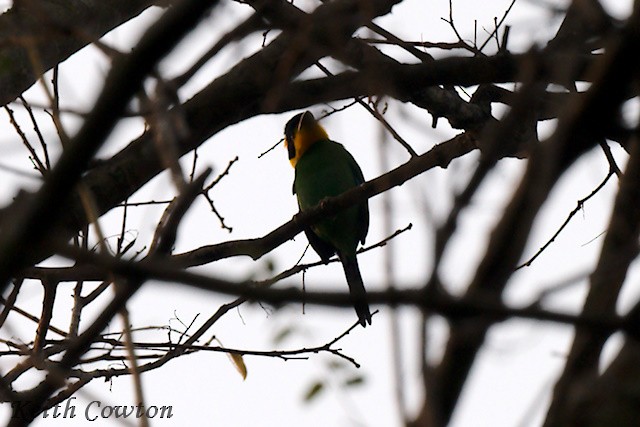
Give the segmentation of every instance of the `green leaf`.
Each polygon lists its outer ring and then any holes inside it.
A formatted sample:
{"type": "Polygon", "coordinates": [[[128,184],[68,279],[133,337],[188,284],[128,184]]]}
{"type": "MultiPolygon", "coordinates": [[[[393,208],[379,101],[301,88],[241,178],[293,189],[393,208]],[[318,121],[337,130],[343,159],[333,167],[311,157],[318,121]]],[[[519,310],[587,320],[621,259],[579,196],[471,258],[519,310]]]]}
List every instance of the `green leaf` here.
{"type": "Polygon", "coordinates": [[[347,379],[343,382],[343,386],[346,387],[360,386],[360,385],[364,384],[365,380],[364,376],[358,375],[347,379]]]}
{"type": "Polygon", "coordinates": [[[311,385],[305,394],[304,399],[305,402],[308,403],[310,402],[318,396],[320,392],[324,390],[325,386],[324,382],[320,381],[317,381],[311,385]]]}
{"type": "Polygon", "coordinates": [[[272,339],[272,342],[277,345],[278,344],[282,343],[285,339],[293,333],[295,329],[292,327],[288,327],[288,326],[279,330],[276,334],[272,339]]]}

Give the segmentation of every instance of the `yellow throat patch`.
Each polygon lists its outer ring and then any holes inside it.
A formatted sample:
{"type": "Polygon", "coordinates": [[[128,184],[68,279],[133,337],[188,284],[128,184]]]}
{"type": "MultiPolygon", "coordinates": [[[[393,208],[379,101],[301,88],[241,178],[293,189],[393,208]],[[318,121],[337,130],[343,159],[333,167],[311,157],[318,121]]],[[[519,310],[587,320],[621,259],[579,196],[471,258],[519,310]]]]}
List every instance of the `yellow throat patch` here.
{"type": "Polygon", "coordinates": [[[296,116],[288,123],[285,129],[285,146],[288,150],[290,163],[295,168],[297,162],[302,156],[315,142],[329,139],[328,135],[325,129],[316,121],[311,113],[307,111],[296,116]]]}

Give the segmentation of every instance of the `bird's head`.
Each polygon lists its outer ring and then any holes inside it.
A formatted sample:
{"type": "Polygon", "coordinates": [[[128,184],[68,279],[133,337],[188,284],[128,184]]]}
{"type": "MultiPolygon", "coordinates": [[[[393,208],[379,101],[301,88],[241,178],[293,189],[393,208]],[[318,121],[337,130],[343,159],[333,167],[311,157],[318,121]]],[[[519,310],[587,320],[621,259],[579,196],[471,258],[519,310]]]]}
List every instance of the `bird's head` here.
{"type": "Polygon", "coordinates": [[[291,164],[295,169],[297,162],[308,148],[312,146],[315,142],[328,139],[328,135],[324,128],[317,122],[311,112],[307,111],[303,113],[297,114],[285,124],[285,145],[288,151],[288,157],[291,164]]]}

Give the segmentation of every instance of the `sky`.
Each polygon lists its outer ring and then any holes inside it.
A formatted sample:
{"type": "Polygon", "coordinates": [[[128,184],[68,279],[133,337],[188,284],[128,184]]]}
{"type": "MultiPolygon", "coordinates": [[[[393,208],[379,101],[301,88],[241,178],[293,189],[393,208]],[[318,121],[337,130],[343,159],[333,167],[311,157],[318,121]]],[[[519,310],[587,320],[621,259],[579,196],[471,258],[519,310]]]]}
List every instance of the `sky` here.
{"type": "MultiPolygon", "coordinates": [[[[244,381],[225,354],[206,352],[180,357],[161,369],[142,375],[146,404],[173,407],[173,419],[152,419],[151,426],[199,424],[245,426],[400,426],[393,388],[393,352],[389,308],[378,307],[372,327],[357,328],[338,343],[342,352],[357,361],[359,369],[329,354],[310,354],[304,361],[245,356],[249,376],[244,381]],[[328,387],[309,404],[302,399],[311,385],[320,380],[328,387]],[[344,387],[344,382],[361,377],[365,380],[362,386],[344,387]]],[[[223,171],[234,157],[240,158],[210,194],[233,233],[223,230],[203,199],[196,202],[181,225],[175,253],[231,239],[259,237],[289,220],[298,210],[291,189],[293,173],[282,146],[260,156],[282,138],[284,123],[298,111],[282,114],[256,117],[217,133],[198,150],[199,171],[212,165],[215,175],[223,171]]],[[[491,329],[450,426],[539,426],[556,376],[561,371],[572,333],[571,327],[512,319],[491,329]]],[[[431,170],[400,188],[370,200],[371,222],[368,245],[411,223],[414,227],[387,245],[394,267],[390,278],[403,287],[423,284],[429,272],[433,227],[446,217],[455,193],[463,188],[478,158],[475,152],[453,162],[447,170],[431,170]],[[383,220],[386,199],[393,209],[389,226],[383,220]]],[[[581,277],[576,284],[543,300],[547,308],[577,313],[584,297],[586,275],[597,258],[616,185],[613,180],[586,206],[535,265],[515,275],[504,299],[512,305],[525,305],[566,278],[581,277]]],[[[309,306],[263,307],[253,304],[227,313],[210,332],[226,347],[257,350],[292,349],[321,345],[338,336],[356,320],[352,310],[309,306]],[[278,335],[290,329],[287,339],[276,343],[278,335]]],[[[440,274],[453,294],[462,294],[487,243],[488,235],[523,172],[524,161],[507,158],[493,171],[461,219],[460,228],[446,254],[440,274]]],[[[166,340],[166,325],[182,331],[188,323],[200,324],[231,298],[172,284],[149,282],[128,303],[133,326],[158,325],[157,330],[135,332],[139,340],[166,340]]],[[[360,163],[366,179],[371,179],[409,159],[405,150],[387,138],[383,152],[380,143],[382,132],[375,119],[362,109],[353,107],[322,122],[332,138],[343,143],[360,163]]],[[[532,255],[553,233],[576,204],[596,187],[608,170],[604,157],[595,151],[584,156],[560,182],[540,214],[525,254],[532,255]]],[[[405,40],[455,41],[452,27],[443,20],[449,17],[449,0],[407,0],[375,22],[405,40]]],[[[78,111],[89,111],[111,64],[96,47],[87,47],[60,66],[61,106],[78,111]]],[[[170,78],[184,69],[214,41],[248,14],[249,8],[230,2],[218,9],[160,65],[162,74],[170,78]]],[[[234,258],[193,270],[229,279],[266,278],[295,264],[304,252],[307,242],[302,234],[258,261],[234,258]]],[[[505,21],[512,26],[510,49],[518,53],[549,38],[561,22],[547,7],[567,2],[518,0],[505,21]]],[[[76,419],[37,418],[34,426],[87,425],[85,410],[97,414],[95,400],[103,405],[132,405],[133,395],[131,379],[124,377],[107,382],[94,381],[75,395],[76,419]]],[[[386,117],[420,154],[458,133],[442,120],[434,130],[428,113],[390,101],[386,117]]],[[[417,361],[417,311],[407,308],[399,310],[401,369],[408,413],[414,415],[423,399],[417,361]]],[[[4,155],[0,161],[1,203],[6,204],[19,188],[36,189],[39,181],[7,169],[8,164],[33,176],[27,156],[3,114],[0,142],[4,155]]],[[[492,27],[495,17],[501,17],[510,1],[480,2],[460,0],[453,2],[454,22],[465,38],[472,41],[475,20],[481,40],[492,27]]],[[[261,48],[261,33],[226,48],[179,93],[184,101],[238,60],[261,48]]],[[[138,250],[148,245],[161,212],[158,208],[139,208],[128,212],[128,235],[138,250]]],[[[125,52],[162,11],[154,8],[106,36],[104,42],[125,52]]],[[[364,280],[369,289],[383,289],[386,275],[384,252],[378,249],[358,256],[364,280]]],[[[345,289],[343,273],[337,264],[308,270],[304,278],[307,289],[345,289]]],[[[123,119],[99,154],[105,158],[121,149],[144,129],[140,119],[123,119]]],[[[165,172],[146,185],[132,200],[163,200],[176,191],[165,172]]],[[[67,325],[74,284],[61,284],[53,324],[67,325]]],[[[435,361],[440,357],[446,336],[444,320],[438,318],[429,329],[429,357],[435,361]]],[[[19,307],[38,314],[42,295],[39,286],[31,283],[20,294],[19,307]]],[[[116,209],[99,220],[112,244],[119,230],[122,212],[116,209]]],[[[0,334],[32,339],[21,321],[0,328],[0,334]]],[[[605,1],[608,12],[624,18],[631,1],[605,1]]],[[[25,94],[30,103],[45,102],[41,88],[34,87],[25,94]]],[[[620,310],[635,302],[635,289],[624,289],[620,310]]],[[[81,121],[71,113],[64,117],[68,132],[72,135],[81,121]]],[[[14,106],[28,136],[34,137],[25,115],[14,106]]],[[[39,117],[47,138],[56,138],[42,113],[39,117]]],[[[607,345],[607,355],[613,355],[621,337],[614,336],[607,345]]],[[[302,285],[301,275],[286,280],[285,285],[302,285]]],[[[315,1],[295,2],[307,11],[313,9],[315,1]]],[[[317,262],[317,256],[308,250],[302,261],[317,262]]],[[[553,122],[540,127],[541,136],[552,131],[553,122]]],[[[0,405],[0,421],[8,416],[8,405],[0,405]]],[[[110,324],[110,331],[121,331],[119,319],[110,324]]],[[[621,167],[625,156],[612,146],[621,167]]],[[[181,161],[187,168],[194,158],[187,154],[181,161]]],[[[327,106],[313,106],[313,113],[321,113],[327,106]]],[[[65,260],[53,259],[47,265],[65,264],[65,260]]],[[[438,58],[450,52],[428,51],[438,58]]],[[[7,371],[7,363],[0,360],[0,369],[7,371]]],[[[636,264],[630,277],[638,277],[636,264]]],[[[23,385],[40,379],[32,376],[23,385]]]]}

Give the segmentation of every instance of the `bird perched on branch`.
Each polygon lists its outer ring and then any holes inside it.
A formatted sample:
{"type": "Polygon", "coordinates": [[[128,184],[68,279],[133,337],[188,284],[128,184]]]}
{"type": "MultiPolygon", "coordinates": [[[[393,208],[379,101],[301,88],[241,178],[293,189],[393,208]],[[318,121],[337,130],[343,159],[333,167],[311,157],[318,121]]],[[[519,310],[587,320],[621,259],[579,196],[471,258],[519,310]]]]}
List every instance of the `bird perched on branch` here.
{"type": "MultiPolygon", "coordinates": [[[[285,144],[290,162],[295,169],[295,176],[293,191],[297,196],[299,207],[301,211],[317,205],[325,198],[337,196],[365,181],[362,172],[352,155],[340,144],[330,140],[327,133],[310,112],[306,111],[293,117],[285,126],[285,144]]],[[[364,243],[369,228],[369,218],[368,203],[364,201],[317,222],[306,228],[305,233],[311,245],[325,263],[336,253],[343,266],[352,301],[360,323],[363,327],[371,323],[371,314],[366,298],[366,294],[356,256],[356,250],[359,242],[364,243]]]]}

